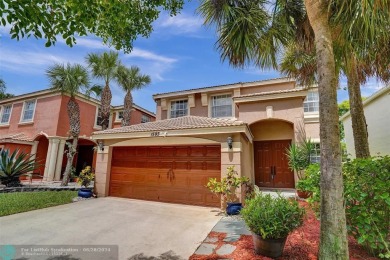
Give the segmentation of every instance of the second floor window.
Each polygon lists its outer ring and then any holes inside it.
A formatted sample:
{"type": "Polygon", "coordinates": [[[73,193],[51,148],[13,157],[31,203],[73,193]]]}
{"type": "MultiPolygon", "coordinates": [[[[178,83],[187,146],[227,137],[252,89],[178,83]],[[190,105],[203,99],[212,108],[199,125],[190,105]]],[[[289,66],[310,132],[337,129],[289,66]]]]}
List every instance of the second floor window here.
{"type": "Polygon", "coordinates": [[[32,101],[27,101],[24,103],[24,107],[22,117],[22,122],[29,122],[33,120],[34,112],[35,108],[36,100],[30,100],[32,101]]]}
{"type": "Polygon", "coordinates": [[[152,121],[151,120],[149,116],[143,114],[141,117],[141,123],[144,123],[152,121]]]}
{"type": "Polygon", "coordinates": [[[213,118],[224,117],[232,117],[232,99],[231,95],[220,95],[218,96],[213,96],[211,100],[211,115],[213,118]]]}
{"type": "Polygon", "coordinates": [[[307,96],[303,104],[304,104],[304,112],[318,112],[319,110],[319,97],[318,92],[309,91],[307,96]]]}
{"type": "Polygon", "coordinates": [[[184,116],[188,115],[188,101],[186,100],[181,100],[179,101],[172,101],[171,103],[170,118],[175,118],[184,116]]]}
{"type": "Polygon", "coordinates": [[[102,126],[102,122],[101,109],[99,106],[97,109],[98,110],[96,116],[96,120],[95,125],[98,126],[102,126]]]}
{"type": "Polygon", "coordinates": [[[8,124],[9,122],[11,113],[12,105],[6,105],[5,107],[4,105],[2,110],[0,123],[3,124],[8,124]]]}
{"type": "Polygon", "coordinates": [[[118,114],[118,120],[124,119],[123,118],[123,111],[119,111],[118,114]]]}

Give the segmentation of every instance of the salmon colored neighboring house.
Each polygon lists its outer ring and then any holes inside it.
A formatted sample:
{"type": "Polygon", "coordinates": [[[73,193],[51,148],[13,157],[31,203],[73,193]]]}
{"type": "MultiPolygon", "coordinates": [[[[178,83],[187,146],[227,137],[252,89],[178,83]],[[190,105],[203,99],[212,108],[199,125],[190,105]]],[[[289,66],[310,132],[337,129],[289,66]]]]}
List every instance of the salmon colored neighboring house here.
{"type": "MultiPolygon", "coordinates": [[[[61,180],[66,163],[66,157],[64,152],[67,148],[65,143],[71,140],[68,133],[69,129],[69,121],[67,111],[67,103],[70,97],[51,90],[44,90],[0,100],[0,149],[8,149],[12,152],[16,149],[33,154],[40,166],[36,169],[35,173],[41,175],[45,181],[61,180]]],[[[98,114],[100,101],[82,94],[78,94],[76,98],[80,108],[80,137],[78,145],[78,152],[74,162],[74,166],[79,173],[86,165],[95,165],[95,160],[96,154],[93,150],[97,143],[90,137],[93,132],[102,129],[98,124],[99,119],[98,114]]],[[[141,123],[140,118],[137,122],[138,114],[146,114],[154,119],[154,114],[146,110],[135,105],[132,113],[136,115],[133,123],[141,123]]]]}
{"type": "Polygon", "coordinates": [[[204,187],[210,177],[219,179],[225,175],[228,166],[234,166],[239,175],[249,177],[257,186],[269,188],[294,188],[296,180],[294,173],[289,168],[285,150],[292,144],[309,138],[316,143],[312,156],[314,161],[319,161],[319,104],[317,87],[309,88],[298,86],[294,80],[285,78],[245,82],[158,94],[152,95],[156,103],[156,121],[123,128],[115,128],[94,133],[92,138],[105,144],[104,150],[97,150],[96,187],[100,196],[114,196],[177,203],[210,206],[217,206],[221,202],[204,187]]]}

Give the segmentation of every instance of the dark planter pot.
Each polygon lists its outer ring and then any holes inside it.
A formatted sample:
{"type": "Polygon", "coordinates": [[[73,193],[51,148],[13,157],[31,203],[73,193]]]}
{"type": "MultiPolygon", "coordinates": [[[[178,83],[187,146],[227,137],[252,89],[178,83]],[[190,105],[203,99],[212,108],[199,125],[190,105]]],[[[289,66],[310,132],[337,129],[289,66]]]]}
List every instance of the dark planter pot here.
{"type": "Polygon", "coordinates": [[[279,239],[263,239],[258,235],[252,232],[253,241],[256,254],[257,254],[273,258],[277,258],[281,256],[283,253],[283,251],[287,237],[279,239]]]}
{"type": "Polygon", "coordinates": [[[91,189],[85,188],[81,188],[78,192],[78,196],[84,198],[88,198],[92,197],[93,193],[91,189]]]}
{"type": "Polygon", "coordinates": [[[311,196],[311,192],[306,191],[296,190],[297,194],[299,198],[306,199],[310,197],[311,196]]]}
{"type": "Polygon", "coordinates": [[[227,205],[226,212],[228,215],[238,215],[240,212],[242,208],[242,203],[229,203],[228,201],[227,205]]]}

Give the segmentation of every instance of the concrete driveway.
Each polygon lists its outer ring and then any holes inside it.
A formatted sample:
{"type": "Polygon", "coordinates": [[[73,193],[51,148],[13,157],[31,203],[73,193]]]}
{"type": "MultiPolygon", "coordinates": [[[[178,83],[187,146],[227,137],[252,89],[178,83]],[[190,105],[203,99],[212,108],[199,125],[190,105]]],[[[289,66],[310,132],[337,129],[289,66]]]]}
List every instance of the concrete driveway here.
{"type": "Polygon", "coordinates": [[[175,259],[187,259],[195,250],[221,217],[218,214],[218,209],[210,208],[143,201],[108,197],[74,203],[2,217],[0,217],[0,244],[17,245],[118,245],[119,251],[119,259],[150,259],[146,256],[153,256],[157,257],[164,253],[173,259],[174,254],[180,257],[175,259]]]}

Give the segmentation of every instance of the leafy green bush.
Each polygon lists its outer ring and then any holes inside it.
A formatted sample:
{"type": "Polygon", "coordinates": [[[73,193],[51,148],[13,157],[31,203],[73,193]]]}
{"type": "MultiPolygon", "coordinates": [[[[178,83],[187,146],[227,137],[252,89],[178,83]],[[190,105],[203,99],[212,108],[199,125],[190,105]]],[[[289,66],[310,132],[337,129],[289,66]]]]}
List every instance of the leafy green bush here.
{"type": "Polygon", "coordinates": [[[236,191],[239,187],[244,186],[245,190],[245,195],[248,199],[248,197],[252,196],[253,192],[253,184],[252,186],[248,177],[238,177],[237,171],[235,171],[234,166],[227,167],[227,172],[226,176],[220,182],[215,178],[210,178],[206,186],[210,191],[218,196],[220,196],[228,202],[233,202],[238,201],[236,191]]]}
{"type": "Polygon", "coordinates": [[[297,173],[298,179],[300,180],[305,178],[305,174],[304,170],[311,164],[311,152],[314,146],[314,145],[310,139],[308,140],[305,139],[302,143],[295,144],[291,144],[289,148],[286,151],[286,156],[287,154],[289,168],[297,173]]]}
{"type": "Polygon", "coordinates": [[[303,208],[299,207],[298,202],[294,200],[285,198],[279,194],[275,199],[269,194],[265,195],[261,193],[251,199],[246,201],[246,206],[241,210],[241,214],[246,224],[251,231],[265,239],[277,239],[287,237],[290,232],[302,225],[305,212],[303,208]]]}
{"type": "Polygon", "coordinates": [[[298,181],[297,184],[297,189],[303,190],[311,193],[311,195],[308,199],[308,201],[315,210],[316,213],[318,213],[320,198],[320,165],[318,164],[310,164],[305,170],[305,178],[298,181]]]}
{"type": "Polygon", "coordinates": [[[363,159],[358,159],[345,163],[343,168],[345,183],[345,192],[347,225],[349,233],[353,235],[359,243],[364,245],[369,248],[371,252],[377,254],[382,257],[390,258],[390,245],[389,241],[390,237],[390,156],[363,159]]]}
{"type": "Polygon", "coordinates": [[[78,184],[87,188],[90,184],[95,179],[95,175],[92,170],[91,166],[86,166],[80,173],[78,177],[78,184]]]}
{"type": "Polygon", "coordinates": [[[33,156],[16,149],[11,155],[9,150],[5,149],[0,151],[0,182],[8,187],[20,186],[20,182],[19,177],[35,170],[39,166],[35,163],[35,159],[31,157],[33,156]]]}
{"type": "MultiPolygon", "coordinates": [[[[390,156],[384,157],[375,157],[364,159],[357,159],[344,163],[343,167],[344,187],[344,194],[346,206],[346,211],[348,233],[355,237],[359,243],[367,247],[372,253],[390,259],[390,156]]],[[[307,168],[306,173],[308,177],[305,181],[305,185],[309,186],[313,196],[307,200],[318,215],[320,207],[320,170],[318,165],[312,165],[307,168]]]]}

